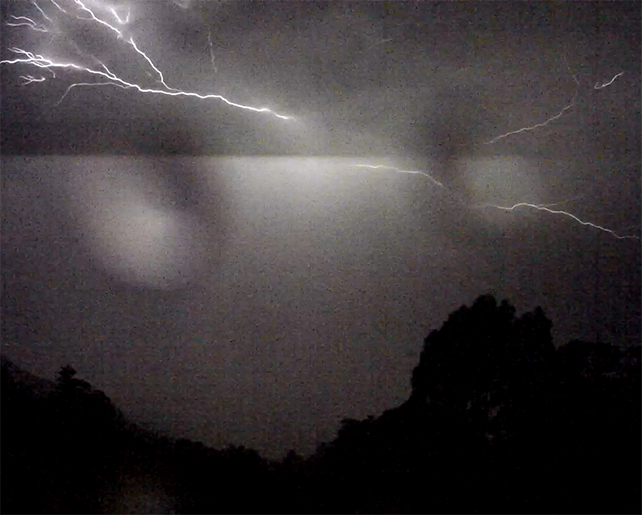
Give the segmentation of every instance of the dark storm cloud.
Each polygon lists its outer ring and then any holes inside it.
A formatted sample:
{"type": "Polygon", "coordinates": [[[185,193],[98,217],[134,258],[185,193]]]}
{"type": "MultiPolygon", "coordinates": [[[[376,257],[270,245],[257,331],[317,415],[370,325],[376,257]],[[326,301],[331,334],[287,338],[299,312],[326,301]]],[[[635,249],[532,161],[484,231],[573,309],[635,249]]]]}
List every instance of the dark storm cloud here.
{"type": "MultiPolygon", "coordinates": [[[[298,3],[286,5],[196,2],[182,9],[171,3],[154,3],[150,6],[139,2],[126,36],[136,34],[139,43],[161,67],[171,85],[202,93],[216,91],[245,104],[272,106],[304,119],[321,119],[329,139],[323,149],[303,140],[288,146],[289,134],[282,138],[277,121],[234,110],[217,102],[149,96],[105,86],[96,91],[76,89],[59,107],[51,109],[65,88],[32,86],[17,97],[13,87],[3,99],[5,124],[13,129],[2,133],[7,152],[19,145],[20,152],[116,152],[172,152],[213,154],[274,153],[347,153],[355,144],[341,146],[348,134],[356,132],[386,137],[397,132],[401,146],[412,136],[408,127],[432,124],[434,90],[448,85],[453,72],[465,69],[470,93],[483,82],[491,92],[519,87],[528,72],[531,89],[536,91],[543,75],[550,75],[551,60],[560,61],[564,51],[576,70],[583,69],[601,75],[612,71],[604,69],[633,28],[621,5],[607,10],[600,4],[544,5],[521,4],[519,8],[507,9],[493,3],[461,5],[450,3],[411,4],[389,7],[381,3],[298,3]],[[212,67],[208,35],[213,43],[216,71],[212,67]],[[39,117],[38,126],[27,125],[34,118],[39,117]],[[176,131],[177,144],[173,144],[172,131],[176,131]],[[607,51],[608,56],[591,58],[607,51]]],[[[128,45],[111,37],[109,31],[89,31],[69,22],[69,30],[81,31],[70,39],[127,76],[149,82],[137,55],[133,56],[128,45]]],[[[5,48],[24,40],[25,33],[4,34],[5,48]]],[[[555,75],[563,78],[566,64],[559,62],[555,75]]],[[[616,63],[629,58],[617,55],[616,63]]],[[[505,115],[506,106],[496,106],[505,115]]],[[[64,49],[65,39],[57,40],[64,49]]]]}

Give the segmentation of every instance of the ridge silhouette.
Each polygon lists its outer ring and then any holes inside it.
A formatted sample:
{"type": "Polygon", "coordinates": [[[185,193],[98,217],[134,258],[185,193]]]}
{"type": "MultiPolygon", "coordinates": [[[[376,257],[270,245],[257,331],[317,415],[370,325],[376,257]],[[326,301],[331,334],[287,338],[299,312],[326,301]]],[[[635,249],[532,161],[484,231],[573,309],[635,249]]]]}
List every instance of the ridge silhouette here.
{"type": "Polygon", "coordinates": [[[556,349],[551,341],[551,323],[540,307],[518,317],[510,303],[485,295],[453,312],[441,327],[428,335],[411,378],[412,393],[404,404],[363,420],[342,419],[335,440],[320,444],[315,454],[305,459],[292,450],[280,461],[269,461],[244,446],[215,450],[198,442],[168,437],[127,420],[104,393],[94,389],[69,365],[62,367],[56,382],[39,379],[2,357],[2,504],[4,513],[480,513],[575,513],[639,513],[641,505],[640,388],[640,346],[623,348],[601,343],[573,341],[556,349]]]}

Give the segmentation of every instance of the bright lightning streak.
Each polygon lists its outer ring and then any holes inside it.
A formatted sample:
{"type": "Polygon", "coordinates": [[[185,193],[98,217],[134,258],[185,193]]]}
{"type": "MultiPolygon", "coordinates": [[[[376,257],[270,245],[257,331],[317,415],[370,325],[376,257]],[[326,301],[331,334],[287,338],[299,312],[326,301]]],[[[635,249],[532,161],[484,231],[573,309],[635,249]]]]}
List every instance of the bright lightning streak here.
{"type": "MultiPolygon", "coordinates": [[[[0,60],[0,64],[27,64],[46,69],[55,68],[72,69],[98,76],[108,79],[112,85],[118,86],[125,89],[134,89],[141,93],[157,94],[169,96],[194,97],[203,100],[214,99],[218,99],[231,106],[260,113],[269,113],[279,118],[286,120],[292,119],[292,117],[278,114],[268,108],[257,108],[233,102],[220,95],[210,94],[203,95],[192,92],[187,92],[173,89],[169,91],[150,88],[144,88],[137,84],[128,82],[122,79],[104,67],[106,71],[95,70],[73,63],[58,63],[39,55],[34,54],[18,48],[11,48],[10,51],[17,54],[26,56],[26,59],[0,60]]],[[[63,97],[75,86],[86,86],[90,83],[77,83],[71,85],[63,97]]]]}
{"type": "Polygon", "coordinates": [[[355,164],[354,167],[373,169],[383,169],[395,171],[396,173],[407,174],[421,175],[427,178],[435,184],[443,188],[445,188],[443,184],[425,172],[416,170],[405,170],[390,166],[382,165],[355,164]]]}
{"type": "Polygon", "coordinates": [[[177,89],[171,88],[165,83],[163,74],[154,64],[148,56],[137,47],[132,38],[130,38],[129,42],[136,52],[140,54],[149,64],[155,72],[159,75],[160,79],[159,82],[169,90],[174,91],[178,91],[177,89]]]}
{"type": "Polygon", "coordinates": [[[65,14],[67,14],[67,12],[54,0],[50,0],[52,4],[58,8],[59,10],[65,14]]]}
{"type": "Polygon", "coordinates": [[[557,202],[553,203],[545,204],[538,204],[539,207],[545,207],[549,208],[555,206],[567,203],[585,197],[585,195],[580,195],[575,197],[574,197],[557,202]]]}
{"type": "MultiPolygon", "coordinates": [[[[84,11],[88,12],[91,20],[95,21],[100,24],[115,32],[119,38],[123,38],[122,32],[113,26],[106,22],[96,17],[94,13],[88,8],[79,0],[74,0],[75,3],[84,11]]],[[[84,20],[82,19],[88,20],[85,18],[76,17],[79,19],[84,20]]]]}
{"type": "Polygon", "coordinates": [[[618,239],[635,239],[639,240],[640,236],[630,235],[621,235],[612,230],[593,223],[584,221],[572,214],[566,211],[550,209],[544,205],[540,205],[522,202],[523,203],[518,203],[510,207],[490,204],[485,204],[480,207],[490,207],[501,210],[508,211],[513,211],[520,207],[526,207],[553,214],[565,216],[570,218],[582,225],[591,227],[610,234],[618,239]]]}
{"type": "Polygon", "coordinates": [[[572,108],[575,104],[575,96],[572,101],[557,114],[543,122],[537,124],[529,127],[524,127],[520,129],[503,134],[483,144],[487,145],[493,144],[498,141],[507,137],[525,132],[532,131],[545,126],[558,119],[566,112],[572,108]]]}
{"type": "MultiPolygon", "coordinates": [[[[630,235],[621,235],[612,230],[596,224],[582,220],[575,215],[566,211],[550,209],[552,207],[569,201],[567,200],[551,204],[533,204],[524,202],[518,203],[510,207],[488,204],[480,207],[490,207],[506,211],[513,211],[520,207],[526,207],[546,212],[557,215],[565,216],[584,226],[588,226],[610,234],[618,239],[640,239],[640,236],[630,235]]],[[[518,130],[509,132],[499,136],[483,144],[486,145],[493,144],[500,140],[512,135],[518,134],[523,132],[532,131],[545,126],[558,119],[575,105],[580,85],[578,77],[571,69],[564,55],[568,70],[577,86],[572,99],[560,112],[543,122],[529,127],[525,127],[518,130]]],[[[611,84],[620,76],[625,72],[621,72],[616,75],[608,82],[601,85],[597,83],[594,88],[601,89],[611,84]]]]}
{"type": "Polygon", "coordinates": [[[548,125],[562,116],[566,112],[572,108],[575,104],[579,90],[580,83],[578,77],[571,70],[565,55],[563,55],[567,65],[567,68],[573,79],[576,84],[576,90],[569,104],[564,107],[559,113],[549,118],[543,122],[528,127],[524,127],[517,130],[506,133],[496,137],[482,144],[486,145],[490,145],[510,136],[526,132],[530,132],[548,125]]]}
{"type": "MultiPolygon", "coordinates": [[[[178,91],[173,88],[171,88],[165,83],[163,74],[154,64],[147,54],[140,50],[131,37],[130,39],[126,42],[131,45],[138,54],[144,58],[155,72],[159,75],[161,84],[169,90],[178,91]]],[[[95,16],[95,14],[80,1],[82,0],[74,0],[82,9],[90,13],[92,19],[114,31],[118,36],[119,39],[124,39],[123,33],[120,30],[95,16]]],[[[115,12],[112,7],[112,11],[120,23],[122,23],[115,12]]]]}
{"type": "Polygon", "coordinates": [[[215,63],[215,58],[213,49],[213,45],[210,32],[208,32],[208,38],[210,57],[211,63],[213,68],[216,73],[218,73],[218,71],[217,67],[215,63]]]}
{"type": "Polygon", "coordinates": [[[45,19],[51,23],[53,23],[53,22],[42,9],[35,1],[32,1],[32,3],[38,10],[45,19]]]}
{"type": "MultiPolygon", "coordinates": [[[[70,69],[96,76],[108,81],[94,84],[97,85],[112,85],[126,89],[133,89],[141,93],[198,98],[202,100],[219,100],[230,106],[259,113],[268,113],[284,120],[290,120],[294,117],[279,114],[266,107],[258,108],[234,102],[220,95],[212,94],[201,94],[193,92],[184,91],[168,86],[162,73],[147,54],[138,47],[132,38],[126,40],[121,30],[100,18],[80,0],[73,0],[80,10],[88,15],[88,18],[76,16],[79,20],[93,21],[107,28],[129,44],[148,64],[159,77],[159,81],[165,89],[151,88],[144,87],[139,84],[125,80],[109,70],[102,64],[104,71],[94,69],[74,63],[61,62],[17,48],[8,49],[14,53],[25,57],[24,58],[1,60],[0,64],[21,64],[34,66],[43,69],[47,69],[53,73],[53,69],[70,69]]],[[[28,17],[12,17],[21,23],[12,25],[17,26],[24,25],[41,32],[50,32],[45,28],[39,28],[35,22],[28,17]]],[[[64,99],[71,89],[80,86],[91,86],[95,83],[80,82],[70,85],[56,106],[64,99]]],[[[33,3],[47,20],[52,21],[34,1],[33,3]]],[[[112,7],[112,13],[119,22],[123,21],[112,7]]],[[[55,1],[51,0],[52,4],[58,8],[61,12],[66,13],[55,1]]],[[[25,79],[27,84],[33,82],[43,82],[38,80],[25,79]]],[[[213,52],[210,46],[211,56],[213,61],[213,52]]],[[[124,22],[129,20],[129,13],[124,22]]]]}
{"type": "Polygon", "coordinates": [[[64,99],[71,90],[75,87],[84,87],[107,86],[112,86],[119,87],[122,89],[127,89],[127,87],[116,83],[110,82],[100,82],[96,83],[75,83],[69,86],[61,98],[53,107],[57,107],[64,99]]]}
{"type": "Polygon", "coordinates": [[[19,27],[24,26],[28,27],[33,30],[39,32],[47,33],[50,31],[46,28],[37,26],[36,22],[29,18],[23,16],[19,16],[19,17],[11,15],[10,17],[18,22],[16,23],[7,22],[6,25],[10,27],[19,27]]]}
{"type": "MultiPolygon", "coordinates": [[[[25,64],[48,70],[55,79],[55,69],[68,69],[96,76],[106,81],[98,82],[78,82],[70,85],[56,105],[60,104],[71,90],[76,87],[113,86],[123,89],[133,89],[141,93],[157,94],[198,98],[202,100],[217,99],[233,107],[264,113],[269,113],[281,119],[288,120],[293,117],[278,114],[268,108],[257,108],[233,102],[220,95],[210,94],[201,94],[179,90],[168,86],[162,73],[147,54],[138,47],[132,38],[126,39],[121,30],[101,19],[80,0],[72,0],[82,11],[88,14],[90,18],[76,17],[77,19],[95,22],[106,27],[129,45],[144,59],[159,78],[158,82],[166,89],[147,88],[119,77],[98,60],[103,70],[94,69],[74,63],[57,62],[45,57],[17,48],[11,48],[10,51],[23,57],[0,61],[0,64],[25,64]]],[[[528,207],[553,214],[565,216],[584,226],[589,226],[610,234],[619,239],[639,239],[641,237],[621,235],[612,230],[590,222],[586,222],[566,211],[549,209],[566,201],[553,204],[533,204],[522,202],[509,207],[487,204],[481,207],[490,207],[506,211],[513,211],[519,207],[528,207]]],[[[563,114],[574,106],[579,89],[579,81],[577,76],[568,68],[577,86],[576,91],[570,103],[554,116],[541,123],[501,135],[484,144],[492,144],[509,136],[541,128],[560,118],[563,114]]],[[[441,188],[446,188],[443,184],[427,173],[419,170],[405,170],[390,166],[380,165],[356,164],[355,167],[373,169],[382,169],[404,174],[422,175],[441,188]]],[[[38,32],[50,32],[45,26],[41,27],[33,20],[24,16],[10,16],[15,22],[5,24],[14,27],[26,26],[38,32]]],[[[24,81],[23,85],[46,81],[44,77],[37,78],[29,75],[19,77],[24,81]]],[[[114,8],[110,8],[111,13],[121,25],[129,22],[130,12],[123,20],[114,8]]],[[[208,32],[208,42],[212,66],[217,72],[211,36],[208,32]]],[[[610,85],[625,72],[620,72],[609,81],[601,85],[597,83],[593,88],[601,89],[610,85]]],[[[31,2],[46,20],[53,24],[51,20],[35,1],[31,2]]],[[[55,0],[49,1],[62,12],[68,14],[55,0]]],[[[389,41],[384,39],[379,44],[389,41]]]]}
{"type": "Polygon", "coordinates": [[[25,81],[22,85],[26,85],[37,82],[44,82],[46,79],[44,77],[36,78],[30,75],[26,76],[20,76],[19,78],[24,80],[25,81]]]}
{"type": "Polygon", "coordinates": [[[125,19],[121,19],[117,12],[116,11],[114,7],[110,8],[110,11],[116,19],[119,24],[123,25],[129,23],[129,20],[131,12],[128,9],[127,15],[125,19]]]}
{"type": "MultiPolygon", "coordinates": [[[[477,207],[484,208],[489,207],[505,211],[514,211],[520,207],[527,207],[552,214],[565,216],[570,218],[582,225],[591,227],[610,234],[618,239],[635,239],[639,240],[640,236],[630,235],[621,235],[610,229],[593,223],[582,220],[575,215],[566,211],[550,209],[551,207],[566,203],[572,200],[583,197],[583,195],[550,204],[536,204],[521,202],[509,207],[491,204],[486,204],[477,207]]],[[[445,189],[444,185],[423,171],[409,170],[405,170],[390,166],[382,165],[354,164],[354,167],[373,169],[378,169],[391,170],[400,173],[421,175],[428,178],[433,183],[445,189]]]]}
{"type": "Polygon", "coordinates": [[[611,80],[607,82],[600,85],[599,82],[595,84],[594,89],[598,90],[606,87],[610,85],[619,77],[624,74],[624,70],[614,76],[611,80]]]}

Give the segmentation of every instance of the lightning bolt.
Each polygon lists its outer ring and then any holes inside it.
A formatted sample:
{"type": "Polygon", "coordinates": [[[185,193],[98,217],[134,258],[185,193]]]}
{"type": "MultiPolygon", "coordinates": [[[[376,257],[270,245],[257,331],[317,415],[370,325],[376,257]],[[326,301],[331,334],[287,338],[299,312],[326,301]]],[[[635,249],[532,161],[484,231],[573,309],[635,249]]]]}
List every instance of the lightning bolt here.
{"type": "Polygon", "coordinates": [[[23,85],[26,85],[37,82],[44,82],[46,79],[42,77],[37,78],[30,75],[26,76],[20,76],[19,78],[24,80],[23,85]]]}
{"type": "Polygon", "coordinates": [[[119,24],[123,25],[129,23],[130,14],[131,14],[129,8],[125,19],[120,18],[114,7],[110,8],[110,11],[116,19],[119,24]]]}
{"type": "Polygon", "coordinates": [[[600,85],[599,82],[595,84],[594,89],[597,90],[602,89],[612,84],[619,77],[624,74],[624,70],[614,76],[611,80],[607,82],[600,85]]]}
{"type": "Polygon", "coordinates": [[[521,128],[517,130],[511,131],[493,138],[493,139],[483,143],[485,145],[490,145],[510,136],[526,132],[533,131],[546,126],[560,118],[575,105],[579,91],[580,83],[577,74],[573,73],[567,60],[565,53],[562,56],[567,66],[568,71],[576,84],[576,88],[573,96],[570,102],[560,111],[543,122],[530,126],[521,128]]]}
{"type": "MultiPolygon", "coordinates": [[[[73,0],[80,8],[83,11],[87,12],[90,17],[89,19],[94,21],[106,27],[114,32],[121,38],[123,37],[122,32],[117,28],[95,16],[93,12],[83,4],[81,0],[73,0]]],[[[79,16],[76,16],[77,19],[83,20],[87,20],[87,18],[83,18],[79,16]]]]}
{"type": "Polygon", "coordinates": [[[490,145],[510,136],[518,134],[525,132],[532,131],[545,126],[560,118],[563,114],[572,108],[575,104],[575,97],[573,100],[557,114],[551,117],[545,121],[532,126],[520,128],[520,129],[503,134],[491,140],[484,143],[486,145],[490,145]]]}
{"type": "Polygon", "coordinates": [[[219,73],[217,67],[215,63],[215,57],[213,49],[213,45],[210,32],[208,30],[208,40],[210,56],[211,63],[215,73],[219,73]]]}
{"type": "Polygon", "coordinates": [[[214,99],[220,100],[231,106],[256,112],[263,113],[269,113],[279,118],[287,120],[292,119],[292,117],[278,114],[268,108],[258,108],[236,103],[229,100],[221,95],[211,94],[202,95],[197,93],[178,90],[173,89],[165,90],[150,88],[144,88],[137,84],[125,81],[116,75],[103,65],[104,71],[91,69],[74,63],[65,63],[55,62],[40,55],[36,55],[30,52],[17,48],[11,48],[10,51],[16,54],[27,56],[26,58],[0,61],[0,64],[16,64],[20,63],[29,64],[41,68],[49,69],[53,68],[72,69],[108,79],[109,82],[97,83],[75,83],[69,86],[61,99],[56,105],[59,105],[73,87],[101,85],[99,86],[110,85],[126,89],[134,89],[141,93],[158,94],[170,96],[193,97],[203,100],[214,99]]]}
{"type": "MultiPolygon", "coordinates": [[[[627,235],[621,234],[611,229],[581,219],[577,216],[567,211],[551,208],[558,205],[566,203],[574,199],[568,199],[563,201],[549,204],[537,204],[522,202],[509,206],[503,206],[491,204],[486,204],[477,207],[486,208],[492,208],[512,212],[519,208],[524,207],[541,211],[556,215],[567,217],[583,226],[587,226],[609,234],[618,239],[633,239],[640,240],[640,236],[634,235],[627,235]]],[[[486,145],[490,145],[510,136],[526,132],[530,132],[548,125],[561,117],[568,111],[574,107],[579,92],[580,82],[577,74],[573,73],[564,52],[562,56],[566,64],[568,70],[576,85],[575,91],[571,101],[556,114],[543,122],[539,123],[502,134],[482,144],[486,145]]],[[[600,85],[598,81],[593,89],[601,89],[610,85],[620,76],[625,72],[620,72],[609,81],[600,85]]]]}
{"type": "MultiPolygon", "coordinates": [[[[0,64],[11,65],[24,65],[46,70],[52,74],[52,78],[56,78],[55,70],[63,70],[96,77],[97,82],[75,82],[69,85],[56,105],[60,104],[73,89],[79,87],[97,87],[112,86],[127,90],[134,90],[143,94],[152,94],[176,97],[190,97],[202,100],[218,100],[230,106],[259,113],[267,113],[284,120],[290,120],[294,117],[279,114],[266,107],[259,108],[234,102],[219,94],[202,94],[173,88],[168,85],[161,70],[145,52],[137,45],[132,37],[126,38],[123,31],[98,16],[80,0],[72,0],[78,12],[73,15],[74,19],[95,23],[106,29],[132,48],[135,54],[142,58],[155,74],[160,87],[147,87],[120,77],[97,59],[93,59],[100,67],[90,67],[74,62],[63,62],[16,47],[8,49],[18,57],[11,59],[0,60],[0,64]]],[[[504,206],[488,204],[481,206],[512,212],[519,208],[528,208],[570,218],[575,222],[607,233],[619,239],[641,239],[636,235],[625,235],[594,223],[585,221],[570,212],[551,208],[566,201],[550,204],[536,204],[521,202],[511,206],[504,206]]],[[[575,105],[580,83],[577,75],[572,72],[567,62],[568,70],[576,84],[576,89],[571,101],[555,115],[540,123],[502,134],[483,144],[490,145],[510,136],[535,130],[550,124],[561,117],[575,105]]],[[[386,165],[355,164],[354,167],[376,170],[380,169],[402,174],[421,175],[429,180],[435,185],[445,189],[445,185],[424,171],[418,170],[408,170],[386,165]]],[[[31,30],[43,33],[52,32],[46,25],[38,23],[29,17],[11,15],[11,21],[5,24],[11,27],[26,27],[31,30]]],[[[45,77],[35,77],[31,75],[20,75],[24,85],[45,82],[45,77]]],[[[123,19],[114,8],[109,8],[110,13],[121,26],[129,23],[130,11],[123,19]]],[[[215,62],[211,34],[207,33],[211,62],[214,70],[218,72],[215,62]]],[[[31,1],[42,17],[51,25],[55,23],[36,2],[31,1]]],[[[625,72],[620,72],[609,81],[602,84],[596,82],[594,89],[602,89],[610,85],[625,72]]],[[[52,5],[65,15],[72,16],[54,0],[49,0],[52,5]]]]}
{"type": "Polygon", "coordinates": [[[65,14],[67,14],[67,12],[54,0],[50,0],[51,3],[55,6],[62,12],[65,14]]]}
{"type": "Polygon", "coordinates": [[[157,68],[149,57],[137,47],[132,38],[128,42],[134,49],[137,53],[143,57],[149,64],[152,69],[160,76],[159,82],[168,90],[173,91],[179,91],[169,87],[165,82],[164,77],[161,71],[157,68]]]}
{"type": "MultiPolygon", "coordinates": [[[[629,239],[635,239],[640,240],[640,237],[636,235],[622,235],[613,230],[594,223],[582,220],[577,216],[567,211],[550,209],[552,207],[561,205],[585,196],[586,195],[581,195],[553,203],[543,204],[536,204],[524,202],[517,203],[512,206],[503,206],[492,204],[485,204],[475,207],[480,208],[492,208],[512,212],[521,207],[525,207],[546,212],[550,214],[565,216],[573,220],[583,226],[588,226],[607,233],[620,240],[629,239]]],[[[397,173],[421,175],[427,178],[434,184],[442,188],[447,189],[444,185],[424,171],[414,170],[406,170],[391,166],[385,165],[355,164],[354,167],[372,169],[377,169],[390,170],[397,173]]],[[[639,227],[636,225],[628,228],[639,227]]]]}
{"type": "MultiPolygon", "coordinates": [[[[512,206],[503,206],[492,204],[484,204],[476,208],[492,208],[512,212],[521,207],[525,207],[546,212],[550,214],[568,217],[583,226],[588,226],[607,233],[620,240],[629,239],[635,239],[640,240],[640,237],[636,235],[622,235],[613,230],[594,223],[582,220],[577,216],[567,211],[550,209],[552,207],[567,203],[573,200],[584,197],[586,195],[580,195],[575,197],[552,203],[544,204],[535,204],[524,202],[517,203],[512,206]]],[[[442,188],[447,189],[443,184],[425,172],[416,170],[406,170],[391,166],[383,165],[355,164],[354,167],[373,169],[378,169],[391,170],[397,173],[421,175],[427,178],[434,184],[442,188]]],[[[628,228],[639,227],[635,225],[628,228]]]]}
{"type": "MultiPolygon", "coordinates": [[[[177,97],[190,97],[202,100],[218,100],[232,107],[259,113],[267,113],[284,120],[290,120],[294,117],[280,114],[267,107],[255,107],[232,101],[219,94],[202,94],[170,87],[165,81],[163,74],[148,55],[138,47],[133,38],[126,39],[121,30],[99,17],[80,0],[72,0],[81,15],[76,13],[75,19],[94,22],[114,33],[118,39],[126,42],[145,61],[158,77],[158,81],[162,87],[146,87],[140,84],[126,80],[108,69],[102,62],[102,69],[96,69],[73,62],[63,62],[19,48],[10,48],[9,51],[21,57],[13,59],[0,60],[0,64],[11,65],[26,65],[49,70],[60,69],[84,73],[98,78],[100,82],[95,83],[83,81],[71,84],[56,105],[60,104],[71,90],[77,87],[82,87],[110,85],[124,89],[133,89],[140,93],[162,95],[177,97]]],[[[25,26],[40,32],[50,32],[46,27],[40,27],[32,18],[12,16],[15,22],[9,26],[25,26]]],[[[112,7],[111,12],[120,24],[128,23],[129,15],[123,20],[112,7]]],[[[32,2],[47,21],[54,23],[51,19],[35,1],[32,2]]],[[[49,0],[61,13],[68,14],[65,10],[53,0],[49,0]]],[[[22,85],[43,81],[27,79],[22,85]]]]}
{"type": "Polygon", "coordinates": [[[36,22],[28,17],[23,16],[19,16],[9,15],[16,22],[7,22],[5,26],[14,27],[19,27],[24,26],[28,27],[33,30],[39,32],[47,33],[50,31],[46,27],[42,27],[38,26],[36,22]]]}
{"type": "Polygon", "coordinates": [[[560,201],[552,203],[544,204],[538,204],[539,207],[546,207],[548,208],[568,203],[585,197],[587,195],[580,195],[573,197],[560,201]]]}
{"type": "Polygon", "coordinates": [[[40,13],[48,22],[53,23],[53,21],[44,11],[37,3],[35,0],[34,0],[30,3],[32,3],[40,13]]]}
{"type": "Polygon", "coordinates": [[[426,172],[417,170],[406,170],[391,166],[381,165],[355,164],[354,167],[362,168],[375,169],[379,169],[390,170],[402,174],[406,174],[421,175],[427,178],[434,184],[444,189],[444,185],[426,172]]]}
{"type": "Polygon", "coordinates": [[[57,107],[64,99],[71,90],[75,87],[93,87],[112,86],[119,87],[122,89],[127,89],[127,86],[121,85],[116,83],[108,82],[99,82],[95,83],[75,83],[69,86],[61,98],[53,107],[57,107]]]}
{"type": "Polygon", "coordinates": [[[509,207],[491,204],[485,204],[479,207],[484,208],[488,207],[506,211],[513,211],[521,207],[525,207],[546,212],[551,214],[565,216],[584,226],[588,226],[607,233],[618,239],[635,239],[640,240],[640,236],[634,235],[621,235],[610,229],[593,223],[582,220],[574,214],[561,210],[553,210],[543,204],[534,204],[522,202],[509,207]]]}

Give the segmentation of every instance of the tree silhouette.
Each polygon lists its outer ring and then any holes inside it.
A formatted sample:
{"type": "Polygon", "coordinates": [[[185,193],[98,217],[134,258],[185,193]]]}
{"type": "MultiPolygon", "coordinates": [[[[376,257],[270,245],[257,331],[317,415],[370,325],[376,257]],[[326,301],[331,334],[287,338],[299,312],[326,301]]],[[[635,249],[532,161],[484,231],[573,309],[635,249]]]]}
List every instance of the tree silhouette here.
{"type": "Polygon", "coordinates": [[[412,377],[412,396],[414,400],[420,399],[435,408],[459,413],[475,408],[489,412],[508,402],[518,384],[522,385],[536,372],[541,373],[541,365],[553,355],[554,349],[550,332],[552,325],[540,308],[519,318],[515,318],[515,309],[505,300],[499,306],[493,296],[485,295],[476,299],[471,308],[464,306],[452,314],[440,330],[431,332],[425,341],[418,366],[414,369],[412,377]]]}
{"type": "Polygon", "coordinates": [[[336,440],[318,449],[315,466],[337,481],[324,487],[335,491],[335,504],[326,499],[327,511],[410,512],[543,512],[574,511],[599,512],[639,510],[640,450],[639,351],[574,341],[556,351],[551,336],[552,325],[540,307],[517,318],[510,303],[485,295],[453,312],[439,330],[432,331],[425,340],[419,363],[412,373],[410,400],[376,418],[362,421],[343,419],[336,440]],[[621,456],[616,466],[614,455],[621,456]],[[616,499],[608,492],[618,492],[616,499]]]}
{"type": "Polygon", "coordinates": [[[292,513],[543,512],[640,512],[641,408],[640,347],[626,348],[575,340],[555,350],[551,337],[551,324],[540,307],[519,317],[510,303],[485,295],[453,312],[441,327],[428,335],[411,379],[412,393],[406,402],[377,416],[361,420],[343,418],[334,441],[320,444],[314,456],[305,460],[292,451],[279,463],[264,460],[254,451],[239,445],[216,450],[186,439],[174,440],[126,421],[106,396],[78,377],[72,366],[62,367],[56,382],[44,381],[19,371],[5,359],[2,363],[2,501],[6,512],[53,513],[112,513],[122,511],[127,495],[135,495],[124,483],[166,493],[156,500],[175,513],[258,512],[292,513]]]}

